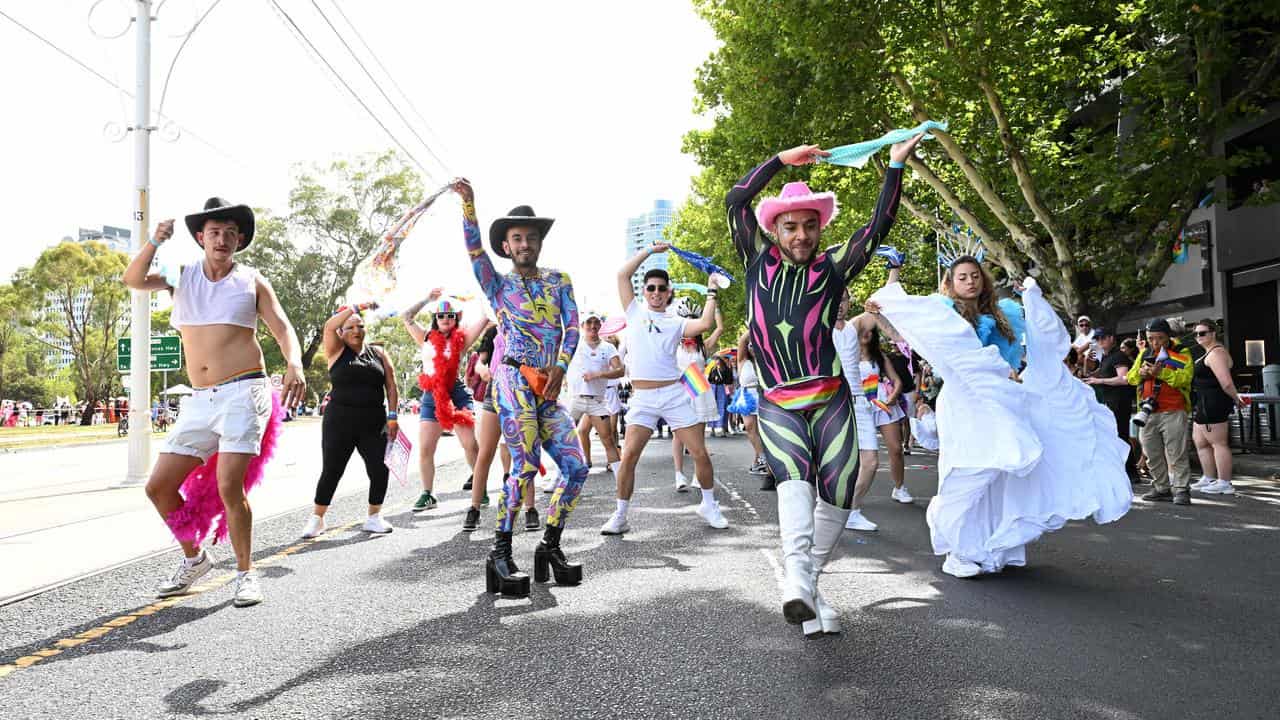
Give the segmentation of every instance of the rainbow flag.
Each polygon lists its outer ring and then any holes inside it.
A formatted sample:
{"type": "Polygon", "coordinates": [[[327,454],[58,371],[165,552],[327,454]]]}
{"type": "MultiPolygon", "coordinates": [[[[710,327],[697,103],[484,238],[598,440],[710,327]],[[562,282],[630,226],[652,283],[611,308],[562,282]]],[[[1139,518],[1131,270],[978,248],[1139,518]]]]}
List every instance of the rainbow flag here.
{"type": "Polygon", "coordinates": [[[692,362],[686,368],[681,378],[684,388],[691,398],[695,398],[700,395],[710,390],[710,384],[700,363],[692,362]]]}
{"type": "Polygon", "coordinates": [[[1190,362],[1190,358],[1189,354],[1162,349],[1157,358],[1157,363],[1173,369],[1183,369],[1190,362]]]}
{"type": "Polygon", "coordinates": [[[867,400],[876,407],[887,413],[889,412],[889,408],[882,401],[878,399],[878,391],[880,379],[878,374],[873,373],[862,379],[862,391],[867,400]]]}

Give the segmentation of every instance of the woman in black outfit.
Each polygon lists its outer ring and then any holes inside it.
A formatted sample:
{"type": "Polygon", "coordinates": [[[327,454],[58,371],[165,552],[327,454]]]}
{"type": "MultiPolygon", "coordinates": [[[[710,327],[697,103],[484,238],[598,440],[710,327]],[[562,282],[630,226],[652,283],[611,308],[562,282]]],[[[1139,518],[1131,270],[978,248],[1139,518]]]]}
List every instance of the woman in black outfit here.
{"type": "Polygon", "coordinates": [[[322,426],[323,467],[316,490],[314,515],[304,528],[303,538],[316,537],[325,531],[324,517],[353,451],[358,450],[365,464],[370,481],[368,518],[363,526],[363,531],[380,534],[390,533],[393,529],[381,516],[380,511],[387,489],[389,472],[383,460],[388,439],[398,432],[397,414],[398,398],[394,367],[383,349],[365,343],[365,326],[359,312],[378,307],[374,302],[351,307],[345,306],[325,323],[322,338],[322,347],[327,362],[332,387],[322,426]]]}
{"type": "Polygon", "coordinates": [[[1232,482],[1232,457],[1229,445],[1229,418],[1235,406],[1244,406],[1231,376],[1233,361],[1225,347],[1218,341],[1216,324],[1211,320],[1202,320],[1195,325],[1196,341],[1205,353],[1195,361],[1192,383],[1193,427],[1193,439],[1203,472],[1202,478],[1191,485],[1191,489],[1210,494],[1235,494],[1232,482]]]}

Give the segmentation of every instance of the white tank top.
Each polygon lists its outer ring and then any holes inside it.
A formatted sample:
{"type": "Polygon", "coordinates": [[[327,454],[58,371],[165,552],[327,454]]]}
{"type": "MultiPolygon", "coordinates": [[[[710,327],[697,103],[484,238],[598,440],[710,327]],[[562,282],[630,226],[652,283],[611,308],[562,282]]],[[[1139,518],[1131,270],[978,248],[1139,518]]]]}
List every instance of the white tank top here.
{"type": "Polygon", "coordinates": [[[237,263],[227,276],[216,282],[209,280],[205,275],[202,262],[182,267],[180,281],[174,292],[173,309],[171,315],[171,325],[179,330],[184,326],[196,326],[222,324],[238,326],[256,330],[258,318],[257,299],[256,293],[258,272],[237,263]]]}

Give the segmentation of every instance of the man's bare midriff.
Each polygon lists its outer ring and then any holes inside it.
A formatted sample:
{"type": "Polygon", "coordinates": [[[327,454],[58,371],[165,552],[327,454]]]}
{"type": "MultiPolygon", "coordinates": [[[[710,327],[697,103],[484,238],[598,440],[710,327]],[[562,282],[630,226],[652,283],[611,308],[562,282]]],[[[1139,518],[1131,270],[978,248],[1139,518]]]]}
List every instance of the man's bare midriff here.
{"type": "Polygon", "coordinates": [[[179,330],[183,340],[184,354],[189,377],[194,387],[208,387],[246,370],[265,368],[264,355],[253,330],[236,325],[218,324],[182,326],[179,330]]]}
{"type": "Polygon", "coordinates": [[[633,389],[655,389],[668,386],[678,382],[678,380],[645,380],[633,379],[631,382],[633,389]]]}

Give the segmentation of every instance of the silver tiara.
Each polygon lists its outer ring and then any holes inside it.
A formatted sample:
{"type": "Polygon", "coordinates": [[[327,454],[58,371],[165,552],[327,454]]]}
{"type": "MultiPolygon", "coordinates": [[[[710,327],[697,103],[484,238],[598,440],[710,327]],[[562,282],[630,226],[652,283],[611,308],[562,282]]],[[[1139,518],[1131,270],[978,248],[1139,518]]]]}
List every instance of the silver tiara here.
{"type": "Polygon", "coordinates": [[[985,249],[981,237],[977,236],[971,228],[965,227],[957,223],[953,223],[950,230],[938,232],[938,263],[945,268],[950,268],[959,257],[970,256],[976,258],[980,263],[985,258],[985,249]]]}

